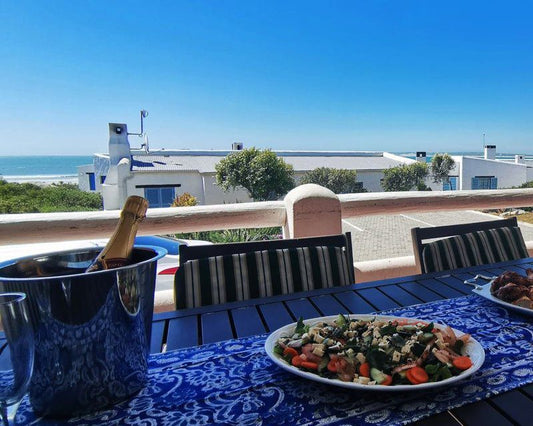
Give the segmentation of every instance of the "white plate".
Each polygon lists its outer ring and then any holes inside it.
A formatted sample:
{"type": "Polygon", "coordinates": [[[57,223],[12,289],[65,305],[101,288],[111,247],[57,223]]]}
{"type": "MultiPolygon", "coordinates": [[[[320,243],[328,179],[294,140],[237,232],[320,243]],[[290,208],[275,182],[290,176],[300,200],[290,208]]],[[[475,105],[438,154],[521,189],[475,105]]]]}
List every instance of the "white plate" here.
{"type": "MultiPolygon", "coordinates": [[[[307,379],[331,385],[358,390],[377,391],[408,391],[428,389],[452,384],[461,380],[471,375],[481,367],[485,358],[485,354],[481,345],[473,337],[464,347],[463,353],[470,356],[473,366],[469,369],[456,376],[437,382],[426,383],[417,385],[396,385],[392,386],[376,385],[366,385],[350,382],[345,382],[338,379],[325,378],[313,373],[304,371],[287,363],[273,352],[276,343],[281,336],[285,336],[292,335],[295,327],[297,323],[293,323],[280,328],[270,334],[265,343],[265,349],[267,354],[272,360],[276,364],[287,371],[307,379]]],[[[411,318],[407,318],[392,316],[373,315],[363,314],[358,315],[354,314],[349,316],[351,320],[355,318],[365,320],[373,319],[389,321],[390,320],[406,320],[410,323],[416,324],[418,322],[428,323],[428,321],[411,318]]],[[[303,321],[306,324],[314,324],[318,322],[326,322],[332,323],[339,315],[317,318],[303,321]]],[[[434,323],[435,328],[442,329],[446,327],[445,325],[434,323]]],[[[463,335],[463,332],[453,329],[455,333],[458,337],[463,335]]]]}
{"type": "Polygon", "coordinates": [[[515,305],[511,303],[506,302],[498,298],[491,294],[490,289],[492,282],[491,282],[482,286],[476,286],[472,291],[486,299],[510,309],[522,313],[526,315],[533,316],[533,310],[531,309],[515,305]]]}

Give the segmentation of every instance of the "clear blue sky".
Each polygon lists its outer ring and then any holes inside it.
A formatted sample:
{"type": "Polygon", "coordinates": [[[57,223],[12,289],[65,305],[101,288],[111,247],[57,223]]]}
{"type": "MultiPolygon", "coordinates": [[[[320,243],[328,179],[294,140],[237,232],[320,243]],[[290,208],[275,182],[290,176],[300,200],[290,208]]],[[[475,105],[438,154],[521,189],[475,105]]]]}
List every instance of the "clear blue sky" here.
{"type": "Polygon", "coordinates": [[[484,132],[487,143],[496,144],[498,152],[533,153],[533,3],[528,1],[297,1],[253,0],[231,1],[44,1],[3,1],[0,10],[1,29],[0,56],[0,121],[2,128],[0,155],[45,154],[88,154],[107,151],[108,122],[127,122],[130,131],[139,131],[139,111],[142,107],[151,113],[145,122],[152,148],[230,148],[231,142],[242,141],[247,146],[278,149],[425,151],[482,151],[484,132]]]}

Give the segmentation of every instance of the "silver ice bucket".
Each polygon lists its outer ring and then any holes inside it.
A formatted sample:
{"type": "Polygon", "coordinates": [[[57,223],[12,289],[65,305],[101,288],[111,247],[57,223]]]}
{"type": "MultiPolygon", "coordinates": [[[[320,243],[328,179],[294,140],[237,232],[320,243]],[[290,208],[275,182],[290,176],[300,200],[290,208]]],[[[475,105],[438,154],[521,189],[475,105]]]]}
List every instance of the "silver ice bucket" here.
{"type": "Polygon", "coordinates": [[[102,248],[92,247],[27,257],[0,263],[0,292],[23,292],[27,294],[30,314],[35,334],[35,363],[29,392],[31,405],[37,414],[54,417],[67,417],[97,410],[121,401],[138,392],[147,383],[147,361],[150,345],[157,260],[166,255],[166,250],[156,247],[134,247],[131,265],[118,268],[89,273],[83,273],[102,248]]]}

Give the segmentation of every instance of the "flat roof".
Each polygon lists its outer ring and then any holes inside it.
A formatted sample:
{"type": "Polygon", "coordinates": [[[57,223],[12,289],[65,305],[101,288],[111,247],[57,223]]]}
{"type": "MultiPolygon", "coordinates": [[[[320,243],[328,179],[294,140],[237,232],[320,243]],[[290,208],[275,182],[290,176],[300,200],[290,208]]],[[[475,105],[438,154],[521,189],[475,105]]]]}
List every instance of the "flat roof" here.
{"type": "MultiPolygon", "coordinates": [[[[320,151],[273,151],[287,163],[293,166],[295,171],[306,171],[321,167],[329,167],[342,169],[380,171],[392,167],[412,162],[413,160],[396,156],[388,156],[381,152],[320,151]]],[[[215,165],[223,158],[234,151],[203,151],[178,150],[168,151],[158,150],[160,151],[142,152],[132,151],[132,170],[137,172],[170,171],[188,171],[197,170],[201,173],[215,173],[215,165]]]]}

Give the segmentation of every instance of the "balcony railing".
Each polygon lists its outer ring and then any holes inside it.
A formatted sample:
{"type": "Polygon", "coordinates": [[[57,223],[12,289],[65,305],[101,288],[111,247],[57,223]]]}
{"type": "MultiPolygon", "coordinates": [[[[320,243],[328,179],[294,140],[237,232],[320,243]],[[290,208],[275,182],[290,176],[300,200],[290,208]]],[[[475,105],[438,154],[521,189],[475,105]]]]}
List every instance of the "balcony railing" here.
{"type": "MultiPolygon", "coordinates": [[[[319,216],[321,221],[330,220],[337,212],[332,210],[337,199],[340,207],[340,218],[344,219],[357,216],[392,214],[415,212],[448,211],[474,209],[497,209],[533,206],[533,189],[522,189],[466,191],[394,192],[347,194],[336,196],[323,188],[313,185],[303,185],[292,191],[298,191],[304,187],[313,187],[305,195],[294,200],[289,199],[290,193],[284,201],[261,202],[187,207],[149,209],[145,220],[138,231],[140,235],[166,234],[223,229],[250,228],[280,226],[284,228],[286,235],[290,235],[290,223],[297,222],[319,216]]],[[[109,236],[117,222],[119,211],[100,211],[92,212],[8,214],[0,215],[0,245],[50,241],[75,240],[90,238],[104,238],[109,236]]],[[[316,229],[310,228],[301,236],[316,235],[316,229]]]]}
{"type": "MultiPolygon", "coordinates": [[[[280,201],[186,207],[149,209],[145,220],[139,228],[139,235],[169,234],[222,229],[251,228],[281,226],[286,237],[300,237],[338,233],[342,232],[341,220],[357,216],[392,214],[419,212],[496,209],[533,206],[533,189],[519,189],[497,190],[367,193],[336,195],[324,188],[313,184],[297,187],[280,201]]],[[[109,237],[117,222],[119,211],[19,214],[0,215],[0,245],[73,240],[109,237]]],[[[413,256],[362,262],[355,262],[356,282],[367,281],[416,273],[413,256]]],[[[531,255],[533,255],[533,242],[527,242],[531,255]]]]}

